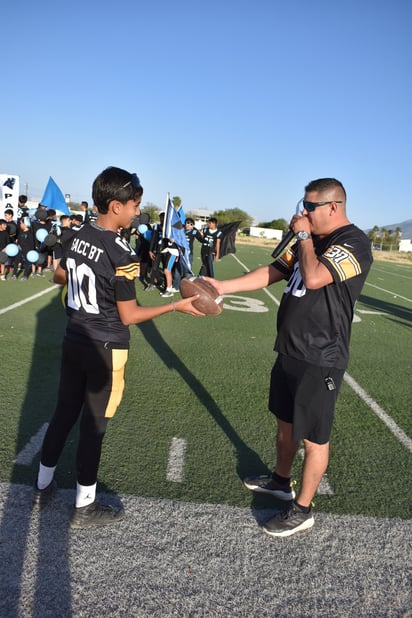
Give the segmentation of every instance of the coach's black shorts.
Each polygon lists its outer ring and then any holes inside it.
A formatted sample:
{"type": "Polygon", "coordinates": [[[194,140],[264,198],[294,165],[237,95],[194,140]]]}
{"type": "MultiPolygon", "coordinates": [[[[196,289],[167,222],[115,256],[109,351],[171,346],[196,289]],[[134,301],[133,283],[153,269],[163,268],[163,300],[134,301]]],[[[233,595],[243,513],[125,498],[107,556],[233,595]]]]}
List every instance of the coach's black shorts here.
{"type": "Polygon", "coordinates": [[[293,439],[297,441],[304,439],[320,444],[328,443],[330,437],[337,397],[343,378],[344,370],[328,367],[319,367],[283,355],[279,355],[272,370],[271,377],[269,399],[269,410],[281,420],[293,424],[293,439]]]}

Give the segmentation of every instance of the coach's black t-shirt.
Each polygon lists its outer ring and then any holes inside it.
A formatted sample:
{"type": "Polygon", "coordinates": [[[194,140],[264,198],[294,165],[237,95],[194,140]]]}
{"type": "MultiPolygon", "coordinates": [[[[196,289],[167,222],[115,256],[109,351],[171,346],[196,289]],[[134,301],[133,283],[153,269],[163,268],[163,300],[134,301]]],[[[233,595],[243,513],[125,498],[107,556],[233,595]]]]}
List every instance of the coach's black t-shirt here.
{"type": "Polygon", "coordinates": [[[66,303],[69,320],[66,331],[66,335],[127,346],[130,338],[129,328],[121,323],[115,302],[136,299],[134,281],[138,273],[138,265],[133,248],[116,233],[98,226],[93,222],[82,227],[69,241],[67,250],[60,263],[67,273],[68,282],[66,303]]]}
{"type": "Polygon", "coordinates": [[[288,283],[284,291],[277,317],[277,328],[278,332],[275,344],[275,350],[282,354],[317,365],[345,369],[348,362],[348,354],[354,305],[360,294],[372,262],[370,242],[366,235],[352,223],[321,239],[313,236],[316,255],[332,274],[334,282],[317,290],[305,289],[299,267],[299,243],[295,243],[285,254],[272,264],[287,277],[288,283]]]}

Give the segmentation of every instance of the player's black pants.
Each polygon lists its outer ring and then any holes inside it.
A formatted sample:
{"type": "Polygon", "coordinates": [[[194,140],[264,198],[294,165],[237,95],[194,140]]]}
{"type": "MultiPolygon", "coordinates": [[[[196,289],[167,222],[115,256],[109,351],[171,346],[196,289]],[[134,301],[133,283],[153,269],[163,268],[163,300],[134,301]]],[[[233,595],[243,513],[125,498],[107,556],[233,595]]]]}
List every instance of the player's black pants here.
{"type": "Polygon", "coordinates": [[[202,265],[200,270],[199,275],[204,276],[208,276],[214,278],[214,260],[215,254],[201,250],[202,265]]]}
{"type": "Polygon", "coordinates": [[[102,445],[108,421],[114,415],[121,400],[124,388],[124,371],[128,354],[128,349],[113,349],[113,344],[87,340],[80,342],[70,340],[66,338],[63,343],[60,381],[57,405],[44,439],[41,458],[42,464],[49,467],[56,466],[70,431],[80,416],[80,432],[77,453],[77,481],[82,485],[92,485],[96,483],[102,445]]]}

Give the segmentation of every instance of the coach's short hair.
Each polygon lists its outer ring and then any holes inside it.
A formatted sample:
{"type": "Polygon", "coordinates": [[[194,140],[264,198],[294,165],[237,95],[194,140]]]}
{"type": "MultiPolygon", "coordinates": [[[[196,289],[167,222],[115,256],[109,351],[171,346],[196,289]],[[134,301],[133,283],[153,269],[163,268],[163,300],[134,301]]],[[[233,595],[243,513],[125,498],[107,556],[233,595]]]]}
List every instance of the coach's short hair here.
{"type": "Polygon", "coordinates": [[[338,180],[334,178],[320,178],[322,179],[313,180],[307,184],[305,188],[305,192],[309,192],[314,191],[319,192],[326,191],[330,189],[340,189],[346,201],[346,192],[342,183],[338,180]]]}

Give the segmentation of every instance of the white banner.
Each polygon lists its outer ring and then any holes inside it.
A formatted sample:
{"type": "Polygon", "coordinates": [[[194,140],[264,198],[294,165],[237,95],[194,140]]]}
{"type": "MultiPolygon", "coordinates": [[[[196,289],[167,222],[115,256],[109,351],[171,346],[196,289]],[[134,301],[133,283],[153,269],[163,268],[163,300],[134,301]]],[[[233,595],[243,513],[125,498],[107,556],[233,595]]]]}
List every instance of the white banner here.
{"type": "Polygon", "coordinates": [[[8,174],[0,174],[0,218],[4,218],[4,211],[7,209],[12,209],[14,214],[13,218],[17,220],[18,214],[19,183],[19,176],[8,174]]]}

